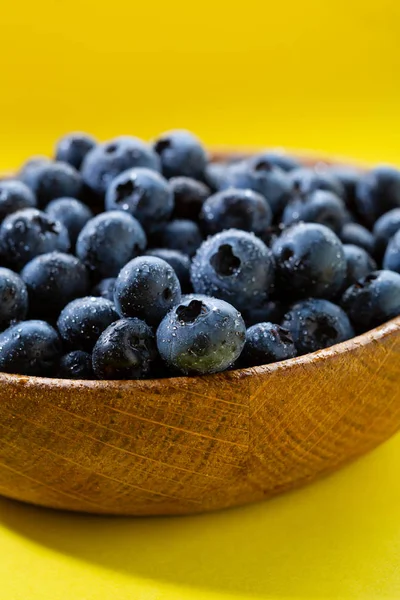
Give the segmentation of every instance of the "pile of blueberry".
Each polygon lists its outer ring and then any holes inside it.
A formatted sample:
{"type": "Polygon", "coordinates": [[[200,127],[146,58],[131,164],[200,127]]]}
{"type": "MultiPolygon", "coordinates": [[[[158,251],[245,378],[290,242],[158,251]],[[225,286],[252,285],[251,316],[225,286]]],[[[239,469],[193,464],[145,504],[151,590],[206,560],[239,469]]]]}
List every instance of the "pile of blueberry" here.
{"type": "Polygon", "coordinates": [[[84,134],[68,134],[57,143],[54,160],[38,156],[25,163],[14,177],[0,180],[0,372],[78,379],[133,379],[209,373],[285,360],[339,343],[400,315],[400,170],[383,166],[367,172],[322,164],[306,168],[285,154],[266,152],[225,162],[211,162],[201,142],[188,131],[178,130],[165,133],[149,145],[132,136],[121,136],[103,144],[84,134]]]}

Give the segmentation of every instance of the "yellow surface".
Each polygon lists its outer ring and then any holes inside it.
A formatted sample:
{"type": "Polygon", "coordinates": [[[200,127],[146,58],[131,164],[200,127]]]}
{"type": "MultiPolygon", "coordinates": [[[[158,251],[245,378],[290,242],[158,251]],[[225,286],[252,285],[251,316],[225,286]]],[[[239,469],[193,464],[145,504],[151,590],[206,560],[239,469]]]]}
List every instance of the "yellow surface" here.
{"type": "MultiPolygon", "coordinates": [[[[2,3],[0,46],[0,168],[13,168],[29,154],[50,152],[54,138],[71,129],[85,129],[102,138],[127,132],[150,138],[166,128],[181,126],[195,130],[209,144],[268,145],[318,149],[371,161],[400,162],[400,3],[396,0],[334,0],[288,0],[277,2],[251,0],[241,3],[224,0],[135,2],[131,0],[23,0],[2,3]]],[[[58,514],[0,500],[0,599],[7,600],[188,600],[245,597],[276,599],[341,599],[400,598],[400,437],[354,465],[315,486],[264,504],[214,515],[182,519],[120,520],[58,514]]]]}
{"type": "Polygon", "coordinates": [[[295,600],[328,599],[343,600],[400,599],[400,593],[400,435],[375,452],[331,477],[302,490],[265,503],[215,514],[185,518],[119,519],[60,514],[4,500],[0,500],[1,600],[198,600],[251,599],[295,600]]]}

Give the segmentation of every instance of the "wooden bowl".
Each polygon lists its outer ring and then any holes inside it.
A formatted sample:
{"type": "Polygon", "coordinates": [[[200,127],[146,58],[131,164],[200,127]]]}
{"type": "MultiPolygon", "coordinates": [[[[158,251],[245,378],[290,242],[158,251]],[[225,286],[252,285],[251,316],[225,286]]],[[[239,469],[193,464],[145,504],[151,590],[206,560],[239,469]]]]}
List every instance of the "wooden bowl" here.
{"type": "Polygon", "coordinates": [[[86,512],[125,515],[148,515],[197,513],[261,500],[309,482],[336,469],[375,447],[395,433],[400,428],[400,317],[374,330],[332,348],[280,363],[202,377],[139,381],[73,381],[0,374],[0,493],[11,498],[48,507],[86,512]]]}

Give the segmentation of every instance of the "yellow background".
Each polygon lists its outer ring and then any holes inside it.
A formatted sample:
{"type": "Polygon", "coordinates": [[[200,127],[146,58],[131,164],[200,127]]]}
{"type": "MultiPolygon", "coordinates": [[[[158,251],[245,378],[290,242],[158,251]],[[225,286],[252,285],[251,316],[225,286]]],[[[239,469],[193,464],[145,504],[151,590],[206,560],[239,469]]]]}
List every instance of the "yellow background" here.
{"type": "Polygon", "coordinates": [[[209,144],[281,145],[325,150],[371,160],[400,161],[400,3],[396,0],[248,0],[241,2],[230,0],[172,0],[166,1],[104,0],[1,0],[0,70],[0,148],[2,165],[12,167],[28,153],[50,151],[55,137],[71,129],[89,130],[102,138],[129,131],[148,138],[167,128],[182,126],[193,129],[209,144]]]}
{"type": "MultiPolygon", "coordinates": [[[[225,0],[135,2],[131,0],[22,0],[1,3],[0,62],[0,168],[13,168],[29,154],[51,152],[54,138],[71,129],[85,129],[102,138],[128,132],[148,138],[169,127],[189,127],[210,144],[268,145],[315,149],[372,161],[400,162],[400,3],[396,0],[301,0],[229,2],[225,0]]],[[[292,599],[302,598],[363,599],[400,597],[400,438],[396,438],[368,457],[323,482],[265,504],[208,516],[181,519],[133,520],[102,519],[53,513],[0,500],[0,599],[5,600],[182,600],[237,598],[292,599]]]]}

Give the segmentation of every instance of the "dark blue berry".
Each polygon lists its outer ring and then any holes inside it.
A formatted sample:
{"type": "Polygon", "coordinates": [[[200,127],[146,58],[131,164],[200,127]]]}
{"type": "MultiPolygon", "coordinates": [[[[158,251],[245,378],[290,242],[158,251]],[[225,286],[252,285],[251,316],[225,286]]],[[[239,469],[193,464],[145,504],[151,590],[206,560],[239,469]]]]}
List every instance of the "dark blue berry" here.
{"type": "Polygon", "coordinates": [[[58,141],[56,148],[55,155],[56,160],[67,163],[79,170],[86,155],[86,154],[96,146],[96,140],[90,135],[83,133],[71,133],[66,135],[58,141]]]}
{"type": "Polygon", "coordinates": [[[343,246],[347,265],[347,273],[345,281],[343,285],[343,289],[346,289],[358,280],[364,277],[376,269],[377,265],[370,255],[362,248],[354,245],[349,244],[343,246]]]}
{"type": "Polygon", "coordinates": [[[79,172],[71,166],[65,163],[48,161],[38,164],[19,176],[22,180],[34,193],[39,207],[45,207],[51,200],[64,197],[80,198],[83,189],[81,176],[79,172]]]}
{"type": "Polygon", "coordinates": [[[171,216],[174,205],[173,195],[167,181],[158,173],[149,169],[141,168],[135,168],[123,172],[112,181],[107,190],[105,204],[107,210],[119,210],[127,212],[140,221],[146,232],[151,232],[160,228],[171,216]]]}
{"type": "Polygon", "coordinates": [[[382,257],[390,240],[400,229],[400,208],[396,208],[384,214],[375,222],[373,230],[375,241],[375,252],[378,257],[382,257]]]}
{"type": "Polygon", "coordinates": [[[284,231],[280,237],[274,242],[272,249],[276,262],[278,284],[283,290],[290,291],[296,295],[305,297],[310,296],[330,298],[341,290],[346,276],[346,261],[342,243],[336,235],[328,228],[322,225],[310,223],[300,223],[284,231]]]}
{"type": "Polygon", "coordinates": [[[292,192],[297,195],[307,195],[314,191],[319,190],[329,191],[342,198],[345,198],[345,190],[343,185],[339,179],[325,166],[311,168],[301,167],[290,172],[288,175],[292,192]]]}
{"type": "Polygon", "coordinates": [[[114,299],[117,310],[122,317],[137,317],[152,325],[157,325],[169,310],[181,300],[181,290],[178,278],[173,268],[164,260],[151,256],[143,256],[132,260],[122,269],[115,284],[114,299]]]}
{"type": "Polygon", "coordinates": [[[104,331],[98,340],[93,351],[93,366],[96,376],[100,379],[142,379],[149,374],[152,364],[157,356],[157,351],[154,333],[146,323],[137,318],[125,318],[115,322],[104,331]]]}
{"type": "Polygon", "coordinates": [[[157,344],[160,355],[169,365],[178,369],[184,373],[190,373],[207,374],[225,370],[233,364],[241,354],[245,341],[246,330],[244,322],[239,312],[227,302],[217,299],[200,295],[190,295],[183,298],[179,305],[169,312],[163,320],[157,330],[157,344]]]}
{"type": "Polygon", "coordinates": [[[316,190],[305,196],[299,195],[289,202],[285,208],[282,218],[282,223],[287,226],[300,222],[306,222],[317,223],[327,226],[337,234],[341,231],[343,226],[348,219],[348,216],[344,202],[340,197],[330,192],[323,190],[316,190]]]}
{"type": "Polygon", "coordinates": [[[91,293],[93,296],[100,297],[113,301],[114,297],[114,290],[115,286],[116,278],[107,278],[102,280],[93,288],[91,293]]]}
{"type": "Polygon", "coordinates": [[[260,237],[263,237],[271,224],[272,220],[272,211],[265,197],[258,193],[251,190],[247,190],[231,188],[212,195],[204,202],[200,216],[202,225],[206,233],[212,235],[226,229],[234,228],[243,230],[253,232],[260,237]]]}
{"type": "Polygon", "coordinates": [[[57,252],[53,252],[36,257],[26,264],[21,272],[21,276],[27,287],[29,296],[30,315],[36,318],[45,318],[57,316],[65,305],[74,299],[86,295],[89,290],[89,280],[87,270],[78,258],[68,254],[57,252]]]}
{"type": "Polygon", "coordinates": [[[54,328],[44,321],[35,320],[31,320],[15,324],[0,334],[0,371],[3,372],[32,376],[52,376],[56,371],[61,354],[62,345],[59,337],[54,328]]]}
{"type": "Polygon", "coordinates": [[[0,267],[0,329],[2,330],[9,326],[11,322],[23,320],[26,316],[28,311],[28,293],[25,284],[19,275],[6,268],[0,267]]]}
{"type": "Polygon", "coordinates": [[[328,172],[337,180],[341,183],[344,190],[344,194],[343,198],[346,204],[347,208],[356,213],[356,205],[355,200],[356,194],[356,190],[361,173],[360,170],[343,165],[334,165],[329,167],[328,172]]]}
{"type": "Polygon", "coordinates": [[[228,176],[228,165],[224,163],[209,163],[206,167],[204,175],[204,180],[207,186],[214,192],[221,190],[225,187],[227,182],[228,176]]]}
{"type": "Polygon", "coordinates": [[[259,304],[265,300],[274,282],[274,262],[270,251],[263,242],[252,233],[231,229],[218,234],[209,238],[201,245],[192,262],[191,275],[193,286],[196,293],[205,294],[228,301],[240,310],[248,309],[259,304]]]}
{"type": "Polygon", "coordinates": [[[34,194],[31,189],[22,182],[18,180],[4,180],[0,182],[0,223],[8,215],[20,210],[27,208],[34,208],[36,205],[36,199],[34,194]]]}
{"type": "Polygon", "coordinates": [[[399,315],[400,315],[400,274],[386,270],[380,271],[375,271],[358,281],[346,290],[342,298],[342,306],[349,316],[352,322],[355,327],[356,331],[361,332],[369,330],[399,315]]]}
{"type": "Polygon", "coordinates": [[[72,246],[74,247],[78,236],[84,226],[93,216],[92,211],[83,203],[73,198],[61,198],[54,200],[47,205],[45,212],[55,219],[62,223],[67,228],[72,246]]]}
{"type": "Polygon", "coordinates": [[[190,256],[193,256],[203,241],[203,237],[198,225],[193,221],[185,219],[176,219],[166,224],[152,239],[153,245],[179,251],[190,256]]]}
{"type": "Polygon", "coordinates": [[[250,189],[262,195],[266,198],[274,216],[280,215],[291,195],[291,190],[288,175],[280,169],[272,165],[267,161],[255,157],[236,164],[234,164],[227,168],[225,177],[219,189],[226,189],[231,187],[243,189],[250,189]]]}
{"type": "Polygon", "coordinates": [[[70,242],[67,230],[61,223],[48,215],[36,209],[23,209],[12,214],[5,218],[0,229],[0,243],[2,251],[8,263],[12,265],[16,270],[20,270],[25,264],[33,258],[39,255],[57,250],[63,252],[67,252],[70,247],[70,242]]]}
{"type": "Polygon", "coordinates": [[[104,196],[107,189],[113,179],[126,170],[138,167],[142,167],[158,171],[160,170],[160,162],[156,153],[152,150],[148,144],[137,138],[129,136],[121,136],[102,144],[99,144],[95,147],[86,155],[81,168],[82,176],[85,183],[93,192],[99,196],[104,196]]]}
{"type": "Polygon", "coordinates": [[[147,243],[146,236],[139,222],[129,214],[119,211],[110,211],[99,215],[88,221],[79,234],[76,245],[76,253],[89,270],[100,278],[116,277],[123,266],[130,260],[144,251],[147,243]]]}
{"type": "Polygon", "coordinates": [[[256,155],[257,160],[265,161],[274,167],[277,167],[286,172],[289,172],[295,169],[300,167],[300,163],[293,157],[281,151],[267,151],[256,155]]]}
{"type": "Polygon", "coordinates": [[[288,330],[276,324],[269,322],[261,322],[254,325],[247,330],[245,346],[240,360],[241,364],[248,366],[256,366],[286,360],[294,357],[298,354],[291,335],[288,330]]]}
{"type": "Polygon", "coordinates": [[[202,179],[208,160],[207,154],[197,137],[185,130],[173,130],[164,133],[156,139],[153,145],[154,150],[160,157],[163,175],[168,178],[180,176],[190,177],[196,179],[202,179]]]}
{"type": "Polygon", "coordinates": [[[147,250],[145,255],[157,257],[168,263],[174,270],[179,280],[181,287],[183,293],[189,293],[192,291],[192,287],[190,277],[190,270],[191,262],[189,256],[179,251],[162,248],[157,248],[155,249],[147,250]]]}
{"type": "Polygon", "coordinates": [[[211,192],[210,188],[203,183],[194,179],[187,177],[172,177],[169,182],[170,188],[173,194],[174,200],[174,211],[173,215],[175,218],[197,220],[202,206],[205,200],[210,196],[211,192]]]}
{"type": "Polygon", "coordinates": [[[362,248],[371,255],[374,253],[375,241],[373,234],[360,224],[351,222],[344,225],[341,231],[339,236],[344,244],[350,244],[358,246],[362,248]]]}
{"type": "Polygon", "coordinates": [[[53,218],[62,223],[67,230],[72,247],[75,247],[77,238],[83,227],[89,220],[93,218],[93,214],[89,207],[85,204],[74,198],[58,198],[57,200],[53,200],[45,207],[45,212],[53,218]]]}
{"type": "Polygon", "coordinates": [[[384,213],[392,209],[400,207],[400,171],[394,168],[381,166],[374,169],[364,174],[360,179],[357,186],[356,195],[357,208],[360,215],[368,225],[372,225],[376,219],[384,213]]]}
{"type": "Polygon", "coordinates": [[[326,300],[318,299],[310,299],[299,302],[293,306],[285,316],[281,326],[290,332],[299,355],[314,352],[320,349],[326,348],[354,337],[354,332],[347,315],[340,307],[326,300]]]}
{"type": "Polygon", "coordinates": [[[61,357],[57,377],[67,379],[86,380],[95,379],[95,377],[92,366],[92,358],[91,354],[80,350],[73,351],[61,357]]]}
{"type": "Polygon", "coordinates": [[[242,316],[248,328],[259,323],[266,322],[278,323],[282,320],[285,310],[284,306],[279,301],[273,300],[267,300],[260,305],[249,309],[242,310],[242,316]]]}
{"type": "Polygon", "coordinates": [[[400,273],[400,231],[398,231],[391,239],[389,242],[383,258],[383,268],[400,273]]]}
{"type": "Polygon", "coordinates": [[[72,301],[63,309],[58,319],[57,324],[61,336],[70,348],[84,350],[90,352],[100,335],[110,324],[119,319],[119,317],[112,302],[102,297],[88,297],[80,298],[72,301]]]}
{"type": "Polygon", "coordinates": [[[30,175],[30,172],[34,172],[37,168],[37,167],[47,163],[47,164],[51,162],[49,158],[44,156],[34,156],[27,160],[20,168],[17,175],[18,179],[23,180],[30,175]]]}

